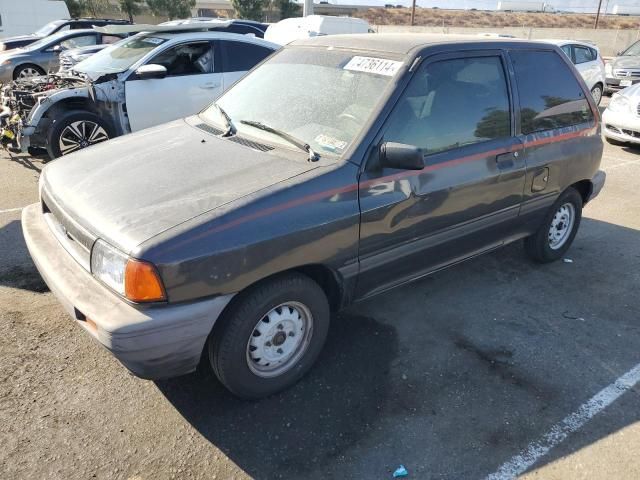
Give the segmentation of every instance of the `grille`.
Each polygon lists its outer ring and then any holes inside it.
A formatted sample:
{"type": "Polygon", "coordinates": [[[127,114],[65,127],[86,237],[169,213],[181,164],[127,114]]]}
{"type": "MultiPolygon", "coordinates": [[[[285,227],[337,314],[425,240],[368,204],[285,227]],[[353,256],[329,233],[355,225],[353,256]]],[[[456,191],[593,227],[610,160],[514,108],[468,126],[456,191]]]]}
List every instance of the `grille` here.
{"type": "MultiPolygon", "coordinates": [[[[227,136],[227,140],[231,141],[238,144],[243,145],[256,150],[264,152],[268,151],[273,150],[273,147],[236,136],[228,137],[227,136]]],[[[195,126],[198,128],[214,135],[222,135],[224,132],[221,130],[211,126],[207,124],[202,123],[195,126]]]]}
{"type": "Polygon", "coordinates": [[[606,123],[605,128],[612,131],[616,133],[622,133],[621,130],[614,126],[607,124],[606,123]]]}
{"type": "Polygon", "coordinates": [[[613,74],[617,77],[624,78],[640,78],[640,69],[615,69],[613,74]]]}
{"type": "Polygon", "coordinates": [[[73,66],[73,62],[69,57],[65,56],[60,58],[60,68],[62,71],[66,71],[70,70],[73,66]]]}
{"type": "Polygon", "coordinates": [[[639,102],[636,109],[637,115],[640,116],[640,102],[639,102]]]}
{"type": "Polygon", "coordinates": [[[622,132],[627,135],[636,138],[640,138],[640,132],[632,130],[624,129],[622,129],[622,132]]]}

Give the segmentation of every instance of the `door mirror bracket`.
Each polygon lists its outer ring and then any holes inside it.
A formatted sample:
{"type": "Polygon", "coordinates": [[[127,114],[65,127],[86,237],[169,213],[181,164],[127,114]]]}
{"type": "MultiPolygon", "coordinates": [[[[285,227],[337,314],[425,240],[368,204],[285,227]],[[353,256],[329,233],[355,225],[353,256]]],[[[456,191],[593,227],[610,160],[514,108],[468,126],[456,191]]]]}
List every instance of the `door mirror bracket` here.
{"type": "Polygon", "coordinates": [[[408,170],[420,170],[424,168],[424,159],[421,151],[417,146],[391,142],[385,142],[380,147],[379,158],[381,167],[385,167],[408,170]]]}

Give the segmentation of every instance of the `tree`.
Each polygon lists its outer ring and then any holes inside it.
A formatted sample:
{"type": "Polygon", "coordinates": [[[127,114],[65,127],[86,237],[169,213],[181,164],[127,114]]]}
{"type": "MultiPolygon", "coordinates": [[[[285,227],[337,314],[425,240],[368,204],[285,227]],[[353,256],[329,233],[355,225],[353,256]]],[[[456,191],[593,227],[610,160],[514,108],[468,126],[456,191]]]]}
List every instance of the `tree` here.
{"type": "Polygon", "coordinates": [[[80,0],[65,0],[66,5],[68,9],[69,13],[72,18],[76,18],[81,16],[83,11],[83,6],[80,0]]]}
{"type": "Polygon", "coordinates": [[[141,4],[143,0],[119,0],[119,4],[120,10],[128,15],[130,21],[133,23],[133,16],[140,13],[142,9],[140,4],[141,4]]]}
{"type": "Polygon", "coordinates": [[[291,0],[276,0],[276,2],[280,12],[280,19],[284,19],[299,16],[300,6],[299,4],[295,3],[291,0]]]}
{"type": "Polygon", "coordinates": [[[154,15],[159,16],[165,15],[170,19],[183,18],[187,18],[191,17],[191,9],[195,7],[196,0],[147,0],[147,4],[154,15]]]}
{"type": "Polygon", "coordinates": [[[231,0],[231,3],[236,13],[236,17],[243,19],[258,20],[262,20],[263,10],[265,6],[266,0],[231,0]]]}
{"type": "Polygon", "coordinates": [[[81,6],[83,13],[86,13],[93,17],[98,17],[105,12],[107,12],[110,6],[108,0],[76,0],[81,6]]]}

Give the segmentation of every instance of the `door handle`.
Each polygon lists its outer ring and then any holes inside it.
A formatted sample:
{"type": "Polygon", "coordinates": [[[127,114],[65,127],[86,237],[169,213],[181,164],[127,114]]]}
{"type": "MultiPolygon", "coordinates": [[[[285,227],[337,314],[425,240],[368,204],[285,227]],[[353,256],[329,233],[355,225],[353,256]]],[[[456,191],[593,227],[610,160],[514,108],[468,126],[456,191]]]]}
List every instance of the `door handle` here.
{"type": "Polygon", "coordinates": [[[220,84],[208,83],[200,86],[201,89],[213,89],[218,88],[220,84]]]}
{"type": "Polygon", "coordinates": [[[499,170],[504,170],[509,169],[514,167],[515,163],[514,159],[518,157],[518,151],[514,152],[509,152],[497,155],[496,156],[496,165],[499,170]]]}

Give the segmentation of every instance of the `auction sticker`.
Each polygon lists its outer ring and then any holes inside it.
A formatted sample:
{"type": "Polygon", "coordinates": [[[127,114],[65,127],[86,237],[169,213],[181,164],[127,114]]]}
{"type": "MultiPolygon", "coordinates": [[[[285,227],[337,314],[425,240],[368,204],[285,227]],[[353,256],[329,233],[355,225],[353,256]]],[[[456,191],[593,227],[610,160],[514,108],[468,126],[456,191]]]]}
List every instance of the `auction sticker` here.
{"type": "Polygon", "coordinates": [[[390,60],[381,58],[358,56],[354,56],[343,68],[346,70],[363,72],[389,76],[395,75],[404,62],[390,60]]]}

